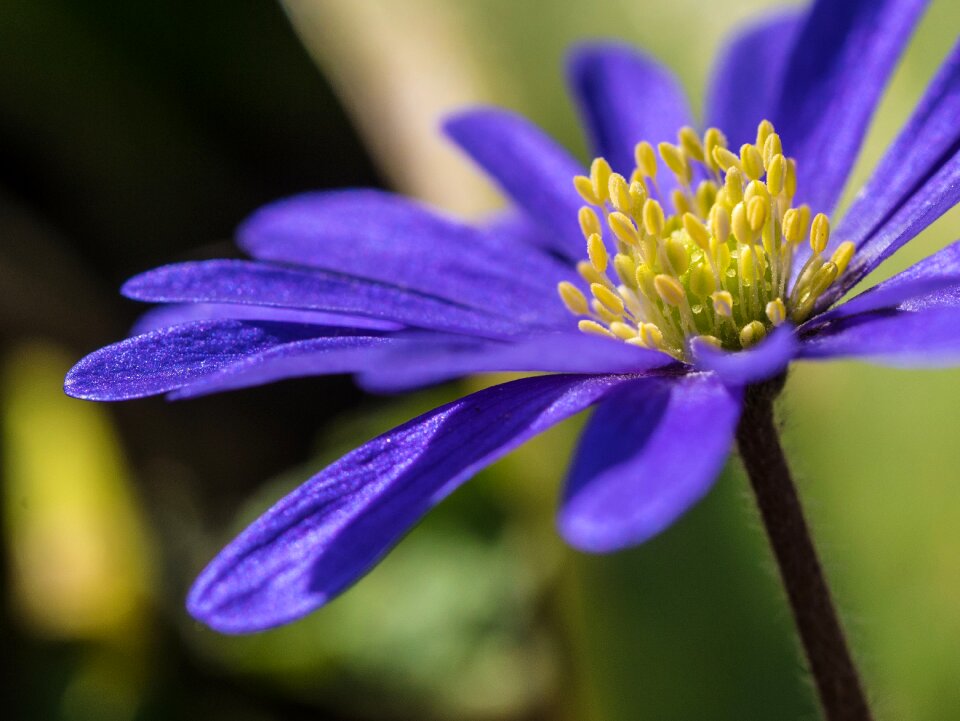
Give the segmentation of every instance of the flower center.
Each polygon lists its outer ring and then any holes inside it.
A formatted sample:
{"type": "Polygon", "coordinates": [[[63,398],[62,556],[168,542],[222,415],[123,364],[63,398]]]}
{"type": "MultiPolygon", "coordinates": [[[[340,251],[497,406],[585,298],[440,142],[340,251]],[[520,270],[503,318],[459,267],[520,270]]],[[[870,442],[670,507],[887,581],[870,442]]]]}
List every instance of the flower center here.
{"type": "Polygon", "coordinates": [[[579,223],[587,243],[588,259],[577,264],[578,272],[590,286],[591,300],[571,282],[561,282],[557,291],[572,314],[583,317],[578,326],[584,332],[618,338],[635,345],[662,350],[684,361],[694,338],[731,351],[749,347],[763,339],[771,328],[789,320],[798,324],[807,318],[820,295],[844,272],[855,250],[850,241],[840,244],[827,261],[823,255],[829,240],[830,220],[822,213],[812,218],[808,205],[791,206],[796,192],[796,163],[783,155],[780,138],[769,121],[759,123],[756,142],[742,145],[738,155],[728,149],[724,134],[710,127],[702,139],[688,126],[679,131],[679,144],[659,143],[657,152],[679,186],[668,195],[674,212],[668,216],[658,198],[665,198],[657,183],[658,157],[650,143],[640,142],[635,149],[636,166],[629,180],[614,172],[603,158],[594,159],[588,176],[575,176],[574,185],[587,204],[579,210],[579,223]],[[795,250],[808,239],[813,252],[790,284],[795,250]],[[609,229],[606,239],[601,217],[609,229]]]}

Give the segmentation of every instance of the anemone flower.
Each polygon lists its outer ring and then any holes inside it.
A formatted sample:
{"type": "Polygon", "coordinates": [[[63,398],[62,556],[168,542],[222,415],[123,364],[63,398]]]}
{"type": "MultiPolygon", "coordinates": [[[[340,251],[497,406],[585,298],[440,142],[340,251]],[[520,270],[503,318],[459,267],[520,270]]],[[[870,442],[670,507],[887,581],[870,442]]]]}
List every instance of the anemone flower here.
{"type": "Polygon", "coordinates": [[[677,81],[659,64],[624,45],[592,44],[575,49],[568,65],[569,82],[598,158],[586,169],[525,119],[500,109],[470,109],[446,120],[445,132],[503,188],[511,209],[481,225],[468,225],[397,196],[367,189],[305,194],[260,209],[239,228],[239,246],[254,259],[179,263],[134,276],[122,290],[132,300],[166,304],[148,313],[132,337],[86,356],[66,377],[66,393],[84,399],[119,400],[162,393],[185,398],[312,374],[351,373],[370,391],[398,391],[480,372],[515,371],[540,374],[487,388],[416,418],[349,453],[281,500],[224,549],[198,577],[187,603],[193,616],[223,633],[251,632],[289,622],[325,604],[369,570],[426,512],[476,472],[559,421],[594,406],[563,491],[558,527],[575,548],[604,553],[641,543],[666,528],[709,491],[736,438],[755,489],[828,717],[868,718],[779,447],[769,409],[790,360],[851,357],[898,365],[940,365],[960,360],[960,245],[954,244],[871,289],[839,302],[861,279],[958,201],[960,181],[960,45],[954,48],[871,177],[838,223],[830,220],[881,93],[923,9],[922,0],[818,0],[805,11],[784,12],[746,29],[725,46],[708,87],[704,130],[697,130],[677,81]]]}

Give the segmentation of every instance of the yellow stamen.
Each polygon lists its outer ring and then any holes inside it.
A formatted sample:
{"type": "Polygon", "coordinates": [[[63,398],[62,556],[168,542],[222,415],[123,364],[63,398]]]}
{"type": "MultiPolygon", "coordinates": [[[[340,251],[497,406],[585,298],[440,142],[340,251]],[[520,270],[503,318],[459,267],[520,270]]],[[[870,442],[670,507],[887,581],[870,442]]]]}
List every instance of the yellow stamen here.
{"type": "Polygon", "coordinates": [[[812,218],[809,206],[791,207],[797,187],[796,162],[784,154],[781,138],[766,120],[757,127],[756,143],[742,145],[737,154],[728,149],[723,133],[711,127],[701,139],[690,127],[678,130],[678,144],[639,142],[635,148],[636,166],[628,177],[613,172],[602,157],[592,161],[589,174],[574,177],[574,187],[588,205],[578,210],[578,224],[586,240],[588,260],[577,263],[577,270],[590,286],[590,297],[568,281],[557,285],[559,296],[570,312],[581,317],[581,330],[646,348],[656,348],[685,361],[693,338],[731,351],[755,345],[775,327],[788,321],[800,323],[807,319],[826,290],[850,264],[855,249],[850,241],[839,243],[828,260],[823,255],[830,243],[830,222],[824,213],[812,218]],[[658,155],[679,181],[680,188],[665,194],[656,185],[658,155]],[[791,266],[799,244],[808,240],[813,251],[798,271],[791,266]],[[710,179],[691,186],[697,163],[710,179]],[[605,240],[602,225],[608,225],[612,234],[605,240]]]}
{"type": "Polygon", "coordinates": [[[576,315],[586,315],[589,311],[587,301],[584,295],[578,288],[568,281],[563,281],[558,284],[558,292],[564,304],[570,312],[576,315]]]}

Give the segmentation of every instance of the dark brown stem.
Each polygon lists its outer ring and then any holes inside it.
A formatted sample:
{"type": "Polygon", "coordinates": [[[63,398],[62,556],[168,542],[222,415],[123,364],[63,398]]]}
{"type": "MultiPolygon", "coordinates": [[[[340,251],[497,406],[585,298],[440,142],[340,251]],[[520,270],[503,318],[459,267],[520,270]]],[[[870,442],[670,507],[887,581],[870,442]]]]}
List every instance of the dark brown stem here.
{"type": "Polygon", "coordinates": [[[780,442],[774,418],[773,403],[785,380],[780,379],[748,387],[746,391],[744,410],[737,432],[737,442],[789,600],[796,625],[827,721],[871,721],[872,716],[825,579],[780,442]]]}

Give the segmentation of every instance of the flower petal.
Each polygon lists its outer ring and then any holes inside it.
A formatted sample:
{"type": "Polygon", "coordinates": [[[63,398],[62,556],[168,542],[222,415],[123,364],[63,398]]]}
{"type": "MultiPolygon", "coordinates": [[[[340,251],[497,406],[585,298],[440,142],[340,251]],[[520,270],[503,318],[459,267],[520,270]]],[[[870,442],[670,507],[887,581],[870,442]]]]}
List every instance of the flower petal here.
{"type": "Polygon", "coordinates": [[[768,115],[779,92],[788,57],[793,49],[795,36],[805,16],[795,10],[776,12],[738,31],[723,49],[715,62],[712,77],[707,91],[706,126],[720,128],[725,134],[731,147],[739,148],[741,144],[755,141],[757,124],[768,115]]]}
{"type": "Polygon", "coordinates": [[[512,243],[507,253],[506,240],[443,216],[401,196],[372,190],[307,193],[270,204],[256,211],[239,229],[239,245],[257,259],[292,264],[342,273],[347,275],[386,282],[393,285],[483,307],[493,302],[509,303],[520,288],[531,287],[534,293],[554,287],[558,279],[549,277],[556,271],[557,260],[529,245],[512,243]],[[517,266],[522,264],[525,272],[517,274],[517,266]]]}
{"type": "Polygon", "coordinates": [[[600,404],[582,436],[566,489],[558,525],[563,536],[573,547],[592,552],[607,552],[642,543],[671,525],[709,490],[723,465],[733,439],[741,404],[739,392],[729,389],[711,374],[694,374],[683,377],[638,379],[619,389],[600,404]]]}
{"type": "Polygon", "coordinates": [[[921,232],[960,201],[960,150],[951,158],[889,218],[885,221],[874,234],[861,244],[848,269],[820,298],[816,307],[816,312],[829,307],[886,259],[921,232]]]}
{"type": "Polygon", "coordinates": [[[799,31],[783,77],[779,99],[772,108],[772,119],[783,140],[784,148],[797,159],[798,202],[807,202],[817,211],[829,213],[833,210],[857,155],[871,117],[889,77],[926,4],[926,0],[816,0],[799,31]]]}
{"type": "Polygon", "coordinates": [[[437,383],[470,374],[484,372],[638,373],[675,364],[674,359],[664,353],[634,347],[621,341],[590,336],[575,330],[571,332],[536,336],[512,342],[478,342],[461,338],[436,336],[418,343],[416,348],[406,346],[385,349],[381,361],[373,364],[357,379],[365,389],[377,392],[395,392],[437,383]]]}
{"type": "Polygon", "coordinates": [[[800,358],[817,359],[848,357],[889,365],[908,367],[941,367],[954,366],[960,363],[960,306],[953,305],[916,311],[908,310],[892,310],[863,313],[836,320],[804,339],[800,354],[800,358]]]}
{"type": "Polygon", "coordinates": [[[837,229],[836,236],[860,244],[914,191],[956,152],[960,143],[960,123],[956,122],[960,114],[960,42],[957,42],[894,142],[889,147],[867,183],[859,193],[837,229]]]}
{"type": "Polygon", "coordinates": [[[363,331],[353,332],[340,328],[259,321],[220,320],[195,322],[150,332],[105,347],[85,357],[73,367],[66,377],[64,389],[69,396],[90,400],[111,401],[142,397],[170,391],[195,382],[245,358],[259,355],[272,349],[326,335],[328,342],[352,345],[375,342],[379,336],[363,331]]]}
{"type": "Polygon", "coordinates": [[[522,323],[436,297],[383,283],[318,271],[303,270],[247,261],[219,260],[176,264],[154,269],[128,280],[121,291],[129,298],[149,302],[202,302],[244,304],[353,314],[425,328],[458,332],[485,337],[499,337],[520,331],[522,323]]]}
{"type": "Polygon", "coordinates": [[[932,294],[939,296],[941,291],[960,288],[960,241],[957,241],[915,264],[902,272],[882,282],[827,312],[818,316],[811,321],[812,326],[860,313],[899,306],[906,301],[923,298],[932,294]]]}
{"type": "Polygon", "coordinates": [[[190,614],[217,630],[230,633],[252,632],[289,622],[325,604],[364,574],[431,508],[472,475],[533,436],[594,403],[626,381],[623,377],[548,376],[525,379],[490,388],[432,411],[364,445],[322,471],[266,512],[221,552],[199,576],[188,598],[190,614]]]}
{"type": "Polygon", "coordinates": [[[403,327],[399,324],[377,319],[348,315],[263,306],[205,303],[186,303],[155,306],[139,316],[129,335],[140,335],[148,332],[186,323],[204,320],[220,320],[224,319],[277,321],[298,324],[308,324],[370,330],[397,330],[403,327]]]}
{"type": "Polygon", "coordinates": [[[722,351],[702,342],[694,342],[695,365],[700,369],[716,373],[724,383],[732,385],[743,385],[768,379],[781,373],[798,352],[798,344],[794,328],[788,324],[783,324],[755,347],[735,352],[722,351]]]}
{"type": "MultiPolygon", "coordinates": [[[[604,156],[615,170],[629,177],[634,165],[634,146],[642,140],[650,141],[654,146],[661,141],[676,142],[678,129],[693,124],[692,115],[682,88],[674,76],[656,61],[625,45],[610,43],[579,45],[571,54],[568,64],[569,81],[582,118],[590,133],[595,154],[604,156]]],[[[667,173],[659,180],[663,189],[668,191],[672,179],[667,173]]]]}
{"type": "Polygon", "coordinates": [[[583,202],[573,187],[573,177],[585,171],[577,161],[532,123],[517,115],[500,109],[481,108],[452,115],[444,124],[444,131],[479,164],[521,208],[554,234],[553,250],[578,261],[583,254],[583,239],[576,221],[578,211],[583,202]]]}

